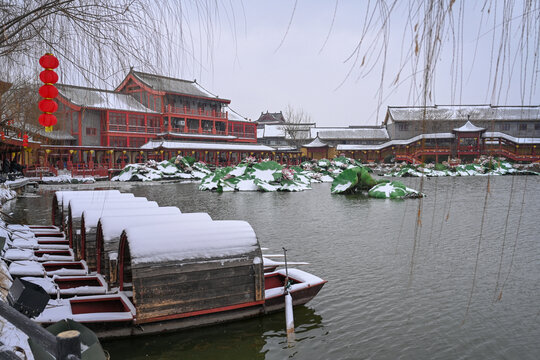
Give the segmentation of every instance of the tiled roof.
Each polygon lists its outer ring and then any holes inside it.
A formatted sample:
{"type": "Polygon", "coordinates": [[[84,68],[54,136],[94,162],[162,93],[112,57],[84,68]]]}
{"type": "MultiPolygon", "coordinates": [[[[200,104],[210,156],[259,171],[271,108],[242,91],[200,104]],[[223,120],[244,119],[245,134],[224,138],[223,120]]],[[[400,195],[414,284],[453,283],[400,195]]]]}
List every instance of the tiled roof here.
{"type": "Polygon", "coordinates": [[[132,69],[131,73],[138,79],[154,90],[171,93],[182,94],[199,97],[209,98],[222,101],[229,101],[218,97],[206,90],[195,81],[192,81],[174,78],[134,71],[132,69]]]}
{"type": "Polygon", "coordinates": [[[387,117],[394,121],[416,121],[424,119],[424,110],[426,120],[449,121],[463,121],[468,120],[472,121],[479,120],[511,121],[518,120],[540,120],[540,106],[503,106],[481,105],[434,105],[436,106],[420,107],[388,107],[387,117]]]}
{"type": "Polygon", "coordinates": [[[119,110],[126,111],[137,112],[156,113],[143,105],[129,95],[111,91],[61,84],[56,84],[60,94],[70,102],[78,106],[90,108],[119,110]]]}
{"type": "Polygon", "coordinates": [[[384,140],[389,138],[388,131],[384,128],[364,127],[366,128],[319,128],[315,127],[311,129],[311,137],[313,138],[318,137],[323,140],[339,140],[372,139],[384,140]]]}

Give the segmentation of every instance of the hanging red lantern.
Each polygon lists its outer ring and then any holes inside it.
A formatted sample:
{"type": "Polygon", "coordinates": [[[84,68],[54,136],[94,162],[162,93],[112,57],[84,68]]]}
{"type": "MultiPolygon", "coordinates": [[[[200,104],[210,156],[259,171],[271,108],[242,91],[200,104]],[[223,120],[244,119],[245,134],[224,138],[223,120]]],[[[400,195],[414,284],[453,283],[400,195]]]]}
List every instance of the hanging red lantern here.
{"type": "Polygon", "coordinates": [[[39,123],[45,127],[45,131],[48,132],[52,131],[52,127],[57,124],[57,118],[52,113],[58,110],[58,104],[51,99],[55,98],[58,94],[58,90],[54,85],[58,80],[58,74],[53,69],[57,68],[59,64],[58,59],[53,54],[47,53],[41,57],[39,61],[40,65],[46,69],[41,72],[39,76],[41,81],[46,84],[39,88],[39,93],[44,99],[39,102],[39,109],[44,113],[39,116],[39,123]]]}
{"type": "Polygon", "coordinates": [[[28,136],[26,133],[23,135],[23,139],[22,144],[24,148],[25,146],[25,149],[28,145],[28,136]]]}
{"type": "Polygon", "coordinates": [[[56,125],[57,121],[57,120],[56,116],[50,113],[44,113],[39,116],[39,123],[47,129],[44,130],[49,131],[50,131],[52,127],[52,126],[56,125]]]}
{"type": "Polygon", "coordinates": [[[47,84],[55,84],[58,80],[59,79],[57,73],[52,70],[47,69],[43,71],[42,71],[39,76],[41,81],[47,84]]]}
{"type": "Polygon", "coordinates": [[[58,59],[52,54],[48,53],[47,53],[40,58],[39,62],[42,67],[48,69],[54,69],[58,67],[59,63],[58,59]]]}
{"type": "Polygon", "coordinates": [[[53,99],[51,98],[56,98],[58,94],[58,89],[53,85],[49,84],[45,84],[39,88],[39,93],[41,97],[46,98],[53,99]]]}
{"type": "Polygon", "coordinates": [[[1,140],[4,141],[5,139],[5,134],[3,131],[0,133],[1,137],[1,140]]]}
{"type": "Polygon", "coordinates": [[[48,113],[52,113],[58,110],[58,105],[54,100],[47,98],[42,100],[41,100],[38,105],[40,110],[43,112],[48,113]]]}

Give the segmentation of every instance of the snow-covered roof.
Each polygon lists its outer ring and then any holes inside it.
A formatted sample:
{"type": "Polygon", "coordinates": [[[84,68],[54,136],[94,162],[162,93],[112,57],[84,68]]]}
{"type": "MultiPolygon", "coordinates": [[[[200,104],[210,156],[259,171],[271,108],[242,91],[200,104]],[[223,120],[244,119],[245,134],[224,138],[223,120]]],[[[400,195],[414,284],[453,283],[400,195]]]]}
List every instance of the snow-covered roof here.
{"type": "Polygon", "coordinates": [[[436,105],[425,107],[388,107],[387,118],[393,121],[418,121],[424,119],[424,111],[426,120],[448,121],[483,120],[508,121],[523,120],[540,120],[540,106],[503,106],[481,105],[436,105]]]}
{"type": "Polygon", "coordinates": [[[286,137],[286,133],[285,128],[283,125],[269,125],[267,124],[263,126],[265,127],[259,128],[257,130],[257,137],[260,138],[284,138],[286,137]]]}
{"type": "Polygon", "coordinates": [[[458,132],[479,132],[487,130],[484,128],[478,127],[473,124],[469,121],[467,121],[464,125],[458,128],[453,129],[453,131],[458,132]]]}
{"type": "Polygon", "coordinates": [[[126,209],[138,207],[141,208],[147,208],[158,207],[158,204],[154,201],[149,201],[143,197],[134,197],[136,198],[120,200],[112,199],[105,201],[85,201],[82,199],[75,199],[70,201],[69,206],[71,213],[72,219],[80,218],[85,210],[90,209],[97,210],[104,209],[119,209],[126,208],[126,209]]]}
{"type": "Polygon", "coordinates": [[[124,216],[105,216],[101,217],[100,222],[104,241],[108,241],[114,238],[119,238],[123,230],[134,227],[138,227],[148,225],[161,225],[166,228],[169,224],[181,224],[202,222],[209,222],[213,219],[206,213],[183,213],[163,215],[149,213],[148,215],[124,216]]]}
{"type": "Polygon", "coordinates": [[[265,124],[257,129],[257,138],[278,138],[291,139],[290,133],[286,131],[294,132],[297,138],[302,138],[309,139],[311,126],[310,124],[271,124],[265,124]]]}
{"type": "Polygon", "coordinates": [[[132,96],[112,91],[75,86],[63,84],[58,84],[57,87],[61,96],[62,96],[72,103],[81,107],[99,109],[108,109],[134,112],[157,113],[144,106],[136,100],[132,96]]]}
{"type": "Polygon", "coordinates": [[[317,136],[314,140],[307,144],[303,145],[303,147],[310,148],[328,147],[328,145],[320,140],[317,136]]]}
{"type": "Polygon", "coordinates": [[[245,254],[254,251],[259,247],[256,235],[252,227],[246,221],[213,221],[203,223],[170,224],[166,226],[162,224],[152,226],[136,227],[131,227],[125,230],[131,258],[132,264],[145,263],[158,264],[162,262],[179,261],[190,259],[204,259],[219,258],[245,254]]]}
{"type": "Polygon", "coordinates": [[[225,99],[222,99],[206,90],[195,81],[186,80],[158,75],[145,73],[131,70],[131,73],[138,79],[154,90],[171,93],[182,94],[213,99],[221,101],[229,101],[225,99]]]}
{"type": "Polygon", "coordinates": [[[170,206],[168,207],[146,208],[137,207],[126,209],[110,208],[94,210],[90,209],[86,209],[81,216],[84,217],[86,230],[89,231],[92,227],[96,227],[101,218],[112,217],[116,218],[121,217],[137,217],[141,215],[154,216],[177,215],[181,214],[180,208],[176,207],[170,206]]]}
{"type": "Polygon", "coordinates": [[[341,127],[329,128],[319,127],[315,127],[310,129],[312,138],[318,137],[323,140],[337,140],[374,139],[380,140],[389,139],[389,136],[386,128],[372,127],[354,128],[346,127],[348,128],[341,127]]]}
{"type": "Polygon", "coordinates": [[[540,144],[540,138],[519,138],[511,136],[501,132],[485,132],[482,136],[482,137],[487,138],[503,138],[512,142],[516,144],[540,144]]]}
{"type": "MultiPolygon", "coordinates": [[[[60,130],[56,127],[53,128],[53,131],[49,132],[45,131],[44,127],[31,124],[29,122],[22,120],[15,120],[11,125],[11,127],[27,132],[32,135],[36,134],[49,139],[54,140],[76,140],[76,138],[66,131],[60,130]]],[[[29,142],[38,143],[42,143],[32,139],[30,135],[29,142]]],[[[12,139],[18,139],[17,137],[11,136],[12,139]]]]}
{"type": "Polygon", "coordinates": [[[451,133],[433,133],[431,134],[422,134],[409,139],[401,140],[391,140],[391,141],[376,145],[356,145],[342,144],[338,144],[336,148],[339,151],[369,150],[380,150],[393,145],[407,145],[423,139],[450,139],[455,138],[455,135],[451,133]]]}
{"type": "Polygon", "coordinates": [[[274,151],[274,149],[268,146],[256,144],[239,144],[217,143],[191,142],[174,141],[156,140],[152,140],[142,146],[141,149],[154,149],[163,148],[167,149],[196,150],[241,151],[274,151]]]}
{"type": "Polygon", "coordinates": [[[228,112],[228,118],[229,120],[247,122],[252,122],[245,117],[240,114],[228,106],[224,106],[222,110],[228,112]]]}

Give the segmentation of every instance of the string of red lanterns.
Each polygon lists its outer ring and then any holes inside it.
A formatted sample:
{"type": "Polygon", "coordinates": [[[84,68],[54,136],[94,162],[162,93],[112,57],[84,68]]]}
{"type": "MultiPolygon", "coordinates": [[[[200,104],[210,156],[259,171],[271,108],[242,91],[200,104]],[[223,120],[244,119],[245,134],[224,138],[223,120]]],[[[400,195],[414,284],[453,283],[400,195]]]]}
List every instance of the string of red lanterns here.
{"type": "Polygon", "coordinates": [[[53,99],[57,97],[58,93],[58,89],[54,85],[58,80],[58,76],[54,69],[58,67],[59,63],[58,59],[52,54],[48,53],[40,58],[39,63],[45,69],[40,73],[39,78],[45,85],[41,86],[39,91],[40,96],[44,98],[38,103],[39,109],[43,112],[39,117],[39,123],[45,127],[45,131],[48,132],[52,131],[53,126],[57,124],[57,117],[52,114],[58,110],[58,104],[53,99]]]}

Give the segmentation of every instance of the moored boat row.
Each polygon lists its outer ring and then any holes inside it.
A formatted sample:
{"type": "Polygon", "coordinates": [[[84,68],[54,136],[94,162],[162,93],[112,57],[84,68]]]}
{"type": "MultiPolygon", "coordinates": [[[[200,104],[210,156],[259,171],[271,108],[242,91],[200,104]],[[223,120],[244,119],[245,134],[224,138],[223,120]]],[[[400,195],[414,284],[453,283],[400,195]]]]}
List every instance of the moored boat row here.
{"type": "Polygon", "coordinates": [[[298,269],[283,270],[277,269],[282,263],[264,258],[258,239],[252,227],[247,222],[227,220],[214,221],[207,213],[183,213],[176,207],[160,207],[154,202],[112,190],[99,191],[58,191],[53,198],[52,213],[53,225],[6,225],[4,232],[8,238],[3,251],[9,274],[41,286],[51,297],[46,309],[34,320],[44,325],[68,318],[81,322],[93,329],[100,337],[117,337],[146,334],[211,324],[261,315],[283,309],[286,290],[292,295],[294,305],[305,304],[317,294],[326,281],[318,277],[298,269]]]}

